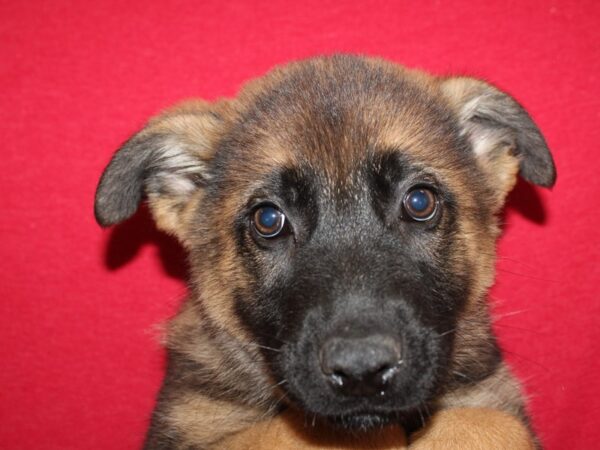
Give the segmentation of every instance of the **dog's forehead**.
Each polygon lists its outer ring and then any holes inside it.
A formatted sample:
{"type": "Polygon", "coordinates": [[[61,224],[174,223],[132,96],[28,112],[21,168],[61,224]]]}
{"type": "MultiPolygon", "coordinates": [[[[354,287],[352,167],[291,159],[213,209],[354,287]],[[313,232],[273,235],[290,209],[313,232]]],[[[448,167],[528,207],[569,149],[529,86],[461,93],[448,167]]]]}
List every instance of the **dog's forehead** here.
{"type": "Polygon", "coordinates": [[[233,131],[238,146],[229,151],[229,161],[234,162],[237,178],[245,176],[252,181],[281,168],[310,168],[313,172],[324,175],[323,179],[339,186],[355,179],[351,176],[381,153],[397,152],[410,160],[444,176],[450,174],[450,169],[461,166],[465,156],[458,124],[449,107],[440,99],[434,78],[419,72],[412,72],[383,61],[340,57],[310,60],[277,70],[249,85],[239,98],[242,109],[239,121],[233,131]]]}

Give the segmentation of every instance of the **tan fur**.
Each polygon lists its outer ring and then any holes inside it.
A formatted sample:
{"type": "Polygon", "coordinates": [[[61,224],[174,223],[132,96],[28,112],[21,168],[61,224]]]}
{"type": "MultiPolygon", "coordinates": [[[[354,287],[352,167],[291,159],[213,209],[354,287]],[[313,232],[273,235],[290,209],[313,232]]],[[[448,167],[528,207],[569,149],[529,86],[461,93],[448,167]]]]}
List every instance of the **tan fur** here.
{"type": "Polygon", "coordinates": [[[463,408],[495,408],[517,416],[523,412],[514,406],[519,404],[523,394],[520,386],[508,369],[505,365],[501,365],[494,374],[483,381],[474,386],[464,387],[446,395],[439,399],[438,403],[440,408],[444,409],[463,408]]]}
{"type": "MultiPolygon", "coordinates": [[[[209,376],[215,373],[219,373],[219,381],[233,391],[240,381],[234,374],[222,369],[226,365],[226,361],[233,353],[238,360],[246,362],[249,366],[263,359],[257,347],[247,343],[249,340],[246,332],[236,324],[232,325],[227,322],[228,318],[222,314],[215,317],[200,317],[196,307],[192,302],[188,302],[177,316],[169,323],[167,346],[170,350],[186,356],[191,360],[202,364],[202,373],[194,374],[202,376],[204,372],[209,376]],[[208,320],[220,327],[225,334],[223,340],[217,344],[204,334],[196,332],[197,324],[208,320]]],[[[267,385],[271,382],[269,374],[262,371],[255,374],[256,378],[261,380],[266,387],[262,393],[259,385],[255,386],[254,400],[258,403],[264,403],[262,413],[268,415],[269,400],[272,395],[272,389],[267,385]]],[[[242,403],[245,399],[239,399],[242,403]]]]}
{"type": "Polygon", "coordinates": [[[173,400],[165,416],[167,422],[173,431],[178,433],[181,442],[178,448],[186,448],[186,446],[193,446],[199,442],[209,445],[216,442],[221,436],[243,430],[252,425],[264,417],[264,412],[259,408],[251,408],[232,404],[212,399],[208,399],[203,395],[193,392],[184,392],[181,396],[173,400]]]}
{"type": "Polygon", "coordinates": [[[433,416],[426,427],[411,437],[411,443],[408,449],[415,450],[535,450],[535,445],[527,428],[514,416],[498,410],[482,408],[460,409],[442,410],[433,416]]]}

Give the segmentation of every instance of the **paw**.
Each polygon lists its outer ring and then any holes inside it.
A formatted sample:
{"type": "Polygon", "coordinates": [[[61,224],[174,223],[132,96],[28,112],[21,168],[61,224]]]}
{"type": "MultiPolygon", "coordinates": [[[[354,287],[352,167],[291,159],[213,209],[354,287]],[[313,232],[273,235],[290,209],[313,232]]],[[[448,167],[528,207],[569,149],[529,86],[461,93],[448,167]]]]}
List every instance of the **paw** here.
{"type": "Polygon", "coordinates": [[[432,417],[426,427],[411,436],[410,450],[524,450],[532,450],[536,448],[532,437],[525,425],[516,417],[497,410],[480,408],[459,408],[440,411],[432,417]]]}
{"type": "Polygon", "coordinates": [[[404,432],[400,427],[392,426],[366,434],[353,435],[336,431],[318,424],[314,426],[307,422],[304,415],[293,411],[288,411],[278,416],[258,424],[220,443],[216,448],[231,450],[318,450],[407,450],[404,432]]]}

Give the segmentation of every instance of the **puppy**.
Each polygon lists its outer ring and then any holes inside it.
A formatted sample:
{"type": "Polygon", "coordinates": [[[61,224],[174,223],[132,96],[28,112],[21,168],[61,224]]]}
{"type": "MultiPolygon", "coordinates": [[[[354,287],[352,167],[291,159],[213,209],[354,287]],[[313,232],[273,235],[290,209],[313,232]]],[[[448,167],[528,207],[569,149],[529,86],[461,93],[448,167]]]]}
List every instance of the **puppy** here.
{"type": "MultiPolygon", "coordinates": [[[[520,386],[504,363],[490,324],[486,294],[494,279],[495,243],[499,233],[497,216],[518,175],[532,183],[550,188],[555,180],[555,166],[541,133],[526,112],[513,98],[484,82],[466,77],[438,78],[377,59],[339,55],[291,63],[247,84],[236,99],[188,102],[158,116],[122,146],[103,173],[96,195],[95,214],[102,227],[117,224],[133,215],[144,198],[159,228],[176,236],[189,253],[190,272],[189,297],[167,330],[168,367],[146,442],[146,449],[184,449],[243,448],[234,439],[287,408],[300,413],[307,423],[354,434],[399,423],[411,436],[423,436],[418,448],[433,448],[448,431],[465,437],[457,448],[479,448],[472,432],[488,410],[525,430],[528,422],[520,386]]],[[[529,446],[533,436],[525,432],[522,447],[529,446]]]]}

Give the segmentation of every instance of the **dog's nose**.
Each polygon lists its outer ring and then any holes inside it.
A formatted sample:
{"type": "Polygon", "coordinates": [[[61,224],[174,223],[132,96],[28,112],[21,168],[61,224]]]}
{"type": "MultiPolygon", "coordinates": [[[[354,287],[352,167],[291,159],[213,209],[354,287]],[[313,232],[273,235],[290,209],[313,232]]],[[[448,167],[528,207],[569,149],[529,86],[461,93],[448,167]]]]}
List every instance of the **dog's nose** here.
{"type": "Polygon", "coordinates": [[[321,370],[326,376],[329,383],[337,390],[345,395],[358,396],[384,395],[399,369],[401,362],[400,342],[393,337],[388,335],[375,334],[364,337],[354,337],[350,338],[336,337],[329,338],[322,347],[320,354],[321,370]]]}

